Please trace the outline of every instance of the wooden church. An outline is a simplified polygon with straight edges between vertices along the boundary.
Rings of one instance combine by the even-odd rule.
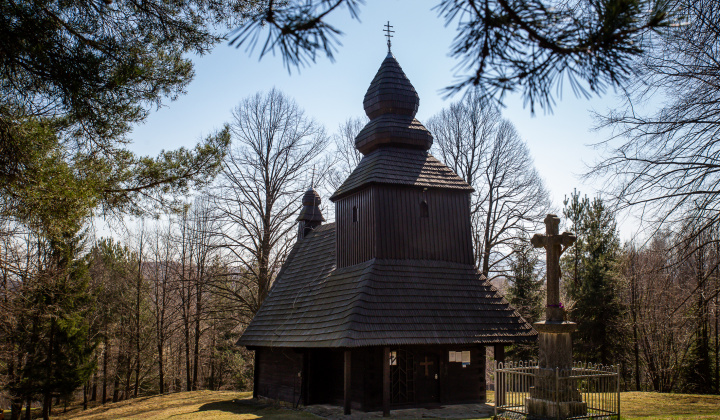
[[[415,117],[420,99],[392,53],[388,53],[365,95],[363,106],[370,120],[356,138],[356,147],[365,157],[330,199],[335,203],[335,223],[325,224],[319,206],[321,198],[312,188],[303,196],[298,232],[298,238],[263,305],[238,342],[255,352],[254,395],[299,404],[341,404],[349,414],[351,408],[368,411],[410,407],[485,402],[485,347],[493,345],[500,358],[506,344],[536,340],[536,333],[474,267],[470,214],[471,187],[452,170],[428,153],[434,137]]]

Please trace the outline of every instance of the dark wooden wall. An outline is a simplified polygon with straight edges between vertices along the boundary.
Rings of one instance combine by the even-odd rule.
[[[396,408],[437,404],[472,403],[486,402],[485,346],[470,345],[467,346],[390,346],[391,350],[405,349],[413,353],[415,361],[414,376],[416,398],[415,402],[400,406],[396,405],[392,406]],[[366,411],[376,411],[382,409],[382,366],[384,362],[383,353],[381,347],[354,350],[364,353],[365,363],[364,368],[365,383],[363,388],[362,409]],[[464,351],[471,351],[471,364],[463,369],[462,363],[454,362],[449,362],[449,351]],[[429,369],[429,377],[425,377],[425,368],[419,363],[424,363],[426,355],[433,364]],[[435,372],[440,376],[433,387]],[[440,395],[431,395],[437,391]]]
[[[486,380],[485,376],[486,364],[486,354],[484,346],[457,346],[444,349],[441,375],[441,401],[444,403],[474,403],[486,400]],[[463,369],[462,363],[452,362],[448,362],[448,353],[450,350],[455,351],[460,351],[467,350],[471,351],[471,364]]]
[[[337,262],[339,268],[361,263],[375,257],[383,259],[418,259],[447,261],[473,265],[469,194],[461,191],[445,190],[424,190],[420,188],[374,185],[336,202]],[[358,220],[353,223],[353,207],[358,208]],[[423,217],[422,210],[423,202],[427,203],[427,217]]]
[[[294,403],[301,399],[304,404],[343,404],[343,349],[280,349],[258,348],[256,354],[259,396]],[[484,402],[486,397],[485,370],[485,347],[474,346],[390,346],[391,350],[405,349],[413,353],[415,362],[413,371],[415,386],[415,402],[403,405],[394,405],[395,408],[440,404]],[[351,386],[352,406],[353,410],[374,411],[382,409],[382,371],[384,360],[382,346],[352,349],[351,376]],[[462,363],[448,361],[448,351],[471,350],[471,364],[463,369]],[[426,359],[433,362],[426,378],[423,363]],[[439,379],[433,379],[436,372]],[[297,376],[302,371],[303,377]],[[304,391],[307,398],[302,398]]]
[[[308,404],[327,404],[329,403],[341,405],[343,400],[343,355],[341,351],[328,349],[313,349],[308,351],[309,359],[307,378],[309,391],[308,398]]]
[[[303,361],[303,354],[291,349],[287,349],[257,348],[256,352],[257,388],[257,396],[295,403],[301,395],[302,389],[302,378],[297,374],[302,371]]]
[[[449,190],[432,190],[424,191],[418,188],[404,188],[384,186],[374,186],[377,205],[377,257],[383,259],[416,259],[448,261],[469,264],[473,264],[473,258],[468,193]],[[428,217],[421,217],[421,204],[424,200],[428,205]]]
[[[370,187],[343,198],[335,204],[336,216],[336,243],[337,267],[344,267],[354,265],[369,260],[375,256],[375,230],[374,191]],[[353,207],[357,207],[357,221],[353,223]]]

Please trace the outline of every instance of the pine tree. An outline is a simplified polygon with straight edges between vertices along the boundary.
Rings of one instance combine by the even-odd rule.
[[[577,233],[581,230],[581,225],[587,209],[589,205],[589,199],[585,196],[581,198],[580,193],[575,189],[568,199],[567,195],[564,200],[564,204],[563,215],[569,224],[568,230]],[[579,268],[581,251],[582,247],[581,245],[582,237],[578,237],[578,242],[565,253],[562,270],[563,279],[568,289],[574,289],[579,284]]]
[[[41,397],[43,404],[43,419],[49,419],[52,397],[67,397],[87,380],[95,367],[91,357],[95,345],[89,337],[90,326],[89,315],[93,308],[93,300],[89,291],[86,261],[78,257],[81,246],[82,235],[76,233],[44,240],[42,258],[44,262],[41,270],[23,286],[26,290],[18,297],[26,307],[13,337],[23,364],[19,366],[18,380],[8,388],[12,395],[24,399]]]
[[[508,292],[506,296],[509,301],[526,321],[531,324],[540,320],[543,312],[544,293],[542,289],[543,281],[538,272],[537,267],[539,261],[537,253],[526,238],[514,247],[510,267],[512,275],[509,279]],[[526,360],[537,357],[537,345],[533,343],[527,344],[526,343],[513,345],[508,352],[509,357],[520,360]]]
[[[625,311],[621,298],[621,286],[617,270],[617,264],[621,253],[614,214],[606,207],[601,199],[596,198],[588,202],[580,218],[577,232],[578,240],[575,245],[578,258],[577,263],[578,268],[576,282],[567,285],[568,292],[574,303],[569,313],[571,320],[578,324],[578,330],[574,337],[576,357],[584,360],[606,364],[619,362],[618,357],[624,353],[622,345],[625,332],[623,326]],[[563,257],[565,267],[574,266],[573,253]]]

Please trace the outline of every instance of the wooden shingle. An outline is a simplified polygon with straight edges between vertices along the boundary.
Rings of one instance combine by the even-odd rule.
[[[372,183],[403,185],[419,187],[440,188],[458,190],[473,191],[472,187],[445,165],[427,152],[423,150],[394,147],[383,147],[365,155],[353,172],[337,190],[330,199],[335,201],[344,196]]]
[[[297,244],[264,304],[241,338],[239,344],[254,347],[261,346],[311,348],[319,347],[342,348],[382,345],[471,344],[507,343],[534,340],[537,333],[518,314],[486,279],[471,266],[440,261],[412,260],[373,260],[341,269],[335,269],[335,225],[327,224],[316,229]]]

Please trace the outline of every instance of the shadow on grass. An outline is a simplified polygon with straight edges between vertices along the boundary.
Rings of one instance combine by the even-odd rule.
[[[236,414],[255,414],[268,406],[255,403],[251,401],[232,399],[234,400],[212,402],[204,404],[199,407],[198,411],[221,411]]]
[[[317,418],[316,416],[302,411],[289,409],[279,406],[273,404],[269,404],[252,399],[232,399],[234,400],[220,401],[203,404],[198,409],[199,412],[208,412],[213,411],[236,415],[240,418],[247,416],[254,419],[266,417],[278,420],[303,420]]]

